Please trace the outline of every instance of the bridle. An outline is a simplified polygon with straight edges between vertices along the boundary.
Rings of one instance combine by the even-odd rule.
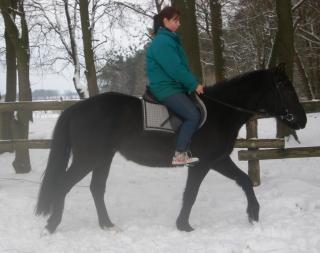
[[[289,113],[288,107],[285,102],[284,96],[280,89],[280,86],[283,85],[283,81],[275,81],[274,79],[275,88],[276,86],[276,91],[278,94],[280,98],[281,103],[281,107],[283,108],[284,113],[279,115],[276,116],[278,116],[283,120],[290,122],[294,121],[295,119],[294,115],[291,113]]]
[[[291,112],[290,114],[288,108],[286,105],[284,97],[280,89],[281,84],[282,86],[283,81],[277,81],[273,76],[273,86],[275,90],[275,91],[279,96],[283,110],[284,113],[279,115],[273,115],[266,112],[250,110],[245,108],[233,105],[211,97],[205,94],[202,94],[203,97],[205,97],[210,100],[218,103],[235,110],[247,113],[261,117],[278,117],[283,120],[290,122],[294,121],[295,119],[294,115]],[[277,111],[279,110],[274,110]]]

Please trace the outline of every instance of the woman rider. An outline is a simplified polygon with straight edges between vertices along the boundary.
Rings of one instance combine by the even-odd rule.
[[[177,139],[176,148],[172,161],[172,165],[182,165],[196,163],[199,159],[190,155],[188,148],[190,144],[192,136],[198,128],[200,120],[200,112],[188,95],[194,91],[198,94],[203,94],[204,88],[199,82],[197,78],[193,75],[187,61],[186,55],[181,45],[180,38],[176,32],[180,25],[180,12],[173,7],[167,6],[158,14],[154,16],[154,32],[155,36],[147,49],[146,66],[147,76],[149,80],[149,90],[158,100],[182,118],[183,122],[179,130]]]

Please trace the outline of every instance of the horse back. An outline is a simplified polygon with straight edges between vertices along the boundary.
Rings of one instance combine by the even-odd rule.
[[[141,102],[139,98],[118,93],[110,92],[91,97],[76,104],[68,108],[63,112],[63,116],[68,118],[69,128],[69,135],[74,150],[75,149],[85,149],[89,152],[94,152],[108,148],[114,148],[115,143],[131,134],[138,132],[142,130],[142,117]]]

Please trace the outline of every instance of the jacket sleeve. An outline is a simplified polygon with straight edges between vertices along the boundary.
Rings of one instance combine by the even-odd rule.
[[[183,65],[178,55],[174,44],[167,41],[157,41],[156,45],[152,49],[152,54],[155,60],[161,67],[168,76],[174,80],[180,83],[187,88],[188,92],[190,93],[196,89],[198,82],[197,78]]]

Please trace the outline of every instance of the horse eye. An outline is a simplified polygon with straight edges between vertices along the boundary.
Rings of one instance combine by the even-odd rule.
[[[279,87],[277,88],[282,88],[283,86],[283,82],[282,81],[278,81],[276,85]]]

